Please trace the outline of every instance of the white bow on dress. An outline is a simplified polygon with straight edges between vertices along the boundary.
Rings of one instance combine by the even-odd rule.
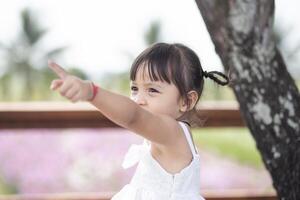
[[[125,169],[126,169],[133,166],[134,165],[138,162],[139,162],[142,157],[149,151],[150,146],[148,145],[146,140],[144,138],[144,140],[143,144],[138,145],[136,144],[132,144],[129,149],[125,155],[124,159],[122,163],[122,167]]]

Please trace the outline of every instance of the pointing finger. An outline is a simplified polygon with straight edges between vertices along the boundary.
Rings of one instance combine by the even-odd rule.
[[[59,77],[62,79],[64,79],[68,74],[63,68],[54,62],[49,60],[48,63],[48,65],[58,76]]]

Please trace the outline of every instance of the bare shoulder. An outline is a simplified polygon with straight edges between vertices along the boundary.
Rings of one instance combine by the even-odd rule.
[[[185,140],[184,132],[183,129],[178,121],[168,116],[162,115],[160,115],[161,120],[163,120],[165,124],[169,127],[165,132],[163,132],[166,142],[162,143],[155,143],[157,147],[159,147],[162,149],[177,149],[181,147],[182,142],[186,141]]]
[[[155,144],[156,143],[151,143],[151,153],[152,155],[159,163],[164,169],[171,173],[177,173],[183,169],[184,167],[188,166],[191,161],[193,157],[188,143],[186,139],[185,135],[181,126],[177,123],[179,126],[179,132],[180,132],[176,140],[173,145],[170,142],[170,146]]]
[[[175,121],[174,127],[175,125],[176,127],[176,131],[173,132],[173,139],[170,139],[170,142],[165,145],[153,145],[157,148],[161,150],[159,151],[165,152],[169,154],[173,154],[184,153],[185,155],[190,154],[190,150],[189,145],[186,138],[183,128],[180,124],[179,121]],[[183,122],[181,122],[184,127],[186,127],[189,132],[190,132],[188,125]]]

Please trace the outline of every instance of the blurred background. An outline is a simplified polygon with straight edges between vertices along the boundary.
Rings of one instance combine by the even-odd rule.
[[[68,102],[55,92],[50,91],[50,82],[57,77],[47,68],[47,60],[52,59],[61,65],[71,73],[85,79],[90,79],[105,88],[124,95],[129,95],[129,69],[134,58],[149,45],[156,42],[182,43],[192,48],[199,56],[204,70],[210,71],[215,70],[223,72],[223,66],[215,51],[199,11],[194,1],[167,0],[163,1],[155,0],[101,1],[91,0],[87,1],[53,0],[13,0],[0,2],[0,103],[27,102]],[[142,138],[121,128],[48,129],[0,129],[0,194],[83,192],[117,191],[130,180],[135,168],[125,170],[121,168],[122,160],[131,143],[141,143]],[[246,127],[226,127],[212,128],[193,129],[193,136],[202,157],[201,185],[203,189],[260,189],[268,191],[273,189],[270,177],[265,169],[255,143]],[[274,32],[278,45],[290,73],[300,89],[300,39],[299,2],[295,0],[276,1]],[[202,98],[202,103],[216,101],[237,103],[234,95],[229,87],[221,87],[211,81],[206,81]]]

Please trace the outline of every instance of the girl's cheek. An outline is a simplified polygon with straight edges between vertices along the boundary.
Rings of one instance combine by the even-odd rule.
[[[135,100],[134,96],[130,96],[131,101],[132,100]]]
[[[131,100],[136,101],[136,99],[137,95],[131,95],[130,98]]]

